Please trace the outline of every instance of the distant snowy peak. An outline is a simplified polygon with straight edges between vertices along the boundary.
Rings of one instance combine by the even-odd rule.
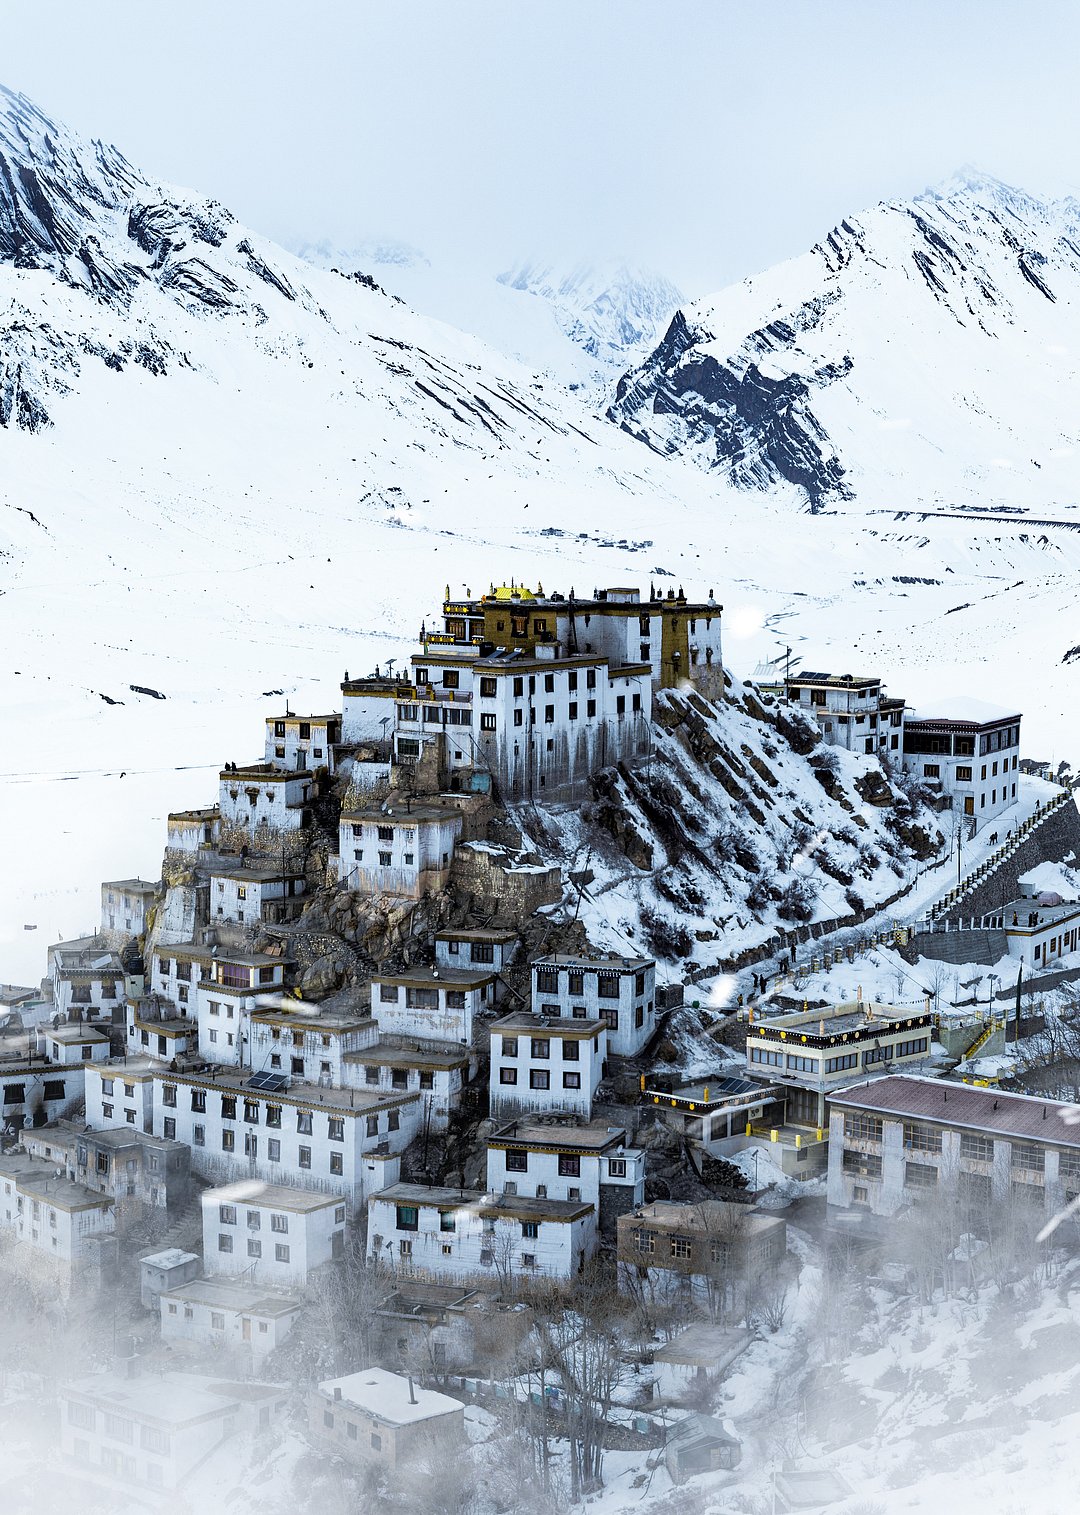
[[[566,335],[592,357],[606,365],[624,366],[627,355],[656,341],[684,297],[663,275],[631,267],[624,262],[580,264],[568,269],[547,262],[523,261],[498,276],[499,283],[550,302]]]
[[[291,249],[296,256],[323,269],[335,269],[343,273],[382,271],[386,269],[410,269],[430,267],[430,260],[421,250],[408,243],[391,238],[368,238],[346,249],[338,247],[325,238],[317,242],[300,242],[292,245]]]
[[[744,488],[766,488],[783,479],[800,486],[814,509],[861,493],[942,495],[946,500],[1046,492],[1048,480],[1037,476],[1048,457],[1064,457],[1074,446],[1080,336],[1080,215],[1075,201],[1046,201],[971,170],[963,170],[945,184],[907,201],[887,202],[840,222],[804,256],[681,309],[652,353],[620,380],[609,417],[660,452],[683,454]],[[1075,479],[1061,480],[1060,490],[1075,498]],[[1055,377],[1044,385],[1049,353]]]

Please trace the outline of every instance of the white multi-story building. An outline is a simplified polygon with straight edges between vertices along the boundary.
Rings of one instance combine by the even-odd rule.
[[[446,1130],[451,1115],[460,1103],[462,1090],[476,1075],[478,1064],[477,1054],[466,1047],[442,1048],[430,1042],[406,1044],[404,1037],[393,1041],[377,1042],[359,1051],[346,1054],[346,1083],[351,1087],[384,1094],[399,1092],[415,1093],[419,1101],[418,1132]]]
[[[942,702],[921,704],[906,713],[903,737],[903,766],[929,787],[948,797],[953,809],[970,818],[976,828],[1002,814],[1016,803],[1018,782],[1020,714],[967,697],[956,697]]]
[[[185,1345],[198,1348],[229,1349],[248,1355],[254,1368],[284,1341],[296,1323],[302,1307],[299,1296],[258,1286],[239,1279],[202,1277],[158,1294],[161,1340],[174,1348]]]
[[[826,744],[841,747],[854,753],[900,756],[903,746],[904,700],[886,696],[880,678],[801,671],[782,680],[763,682],[762,687],[784,695],[816,723]]]
[[[896,1075],[839,1091],[830,1098],[828,1200],[830,1207],[851,1208],[886,1217],[922,1199],[946,1193],[969,1215],[973,1230],[983,1224],[989,1208],[1029,1215],[1037,1228],[1043,1220],[1075,1205],[1080,1194],[1080,1134],[1070,1107],[1060,1101],[926,1078]]]
[[[368,1258],[381,1260],[402,1276],[452,1280],[488,1275],[505,1283],[512,1277],[572,1278],[589,1254],[595,1234],[595,1215],[592,1205],[582,1201],[483,1195],[475,1192],[404,1183],[394,1185],[368,1200]]]
[[[283,871],[279,868],[243,868],[231,869],[216,867],[211,869],[209,909],[211,924],[226,921],[245,925],[274,924],[293,919],[303,908],[306,885],[302,872]]]
[[[19,1033],[0,1036],[0,1128],[6,1140],[15,1140],[22,1128],[55,1120],[82,1098],[84,1092],[86,1063],[81,1059],[77,1062],[58,1066],[36,1051],[37,1033]]]
[[[170,813],[167,818],[167,849],[171,852],[191,854],[216,846],[221,830],[221,814],[217,805],[181,812]]]
[[[64,1021],[74,1011],[111,1020],[123,1002],[125,973],[120,958],[115,952],[102,946],[100,940],[92,937],[56,944],[47,949],[55,1010]]]
[[[267,763],[253,763],[242,767],[230,766],[219,774],[219,807],[222,831],[242,830],[256,845],[268,835],[299,830],[311,825],[311,802],[316,791],[314,774],[307,770],[284,770]]]
[[[341,716],[337,714],[304,716],[299,716],[287,711],[285,716],[266,718],[265,762],[281,769],[311,771],[324,766],[333,771],[334,757],[333,748],[341,741]]]
[[[313,1272],[344,1254],[346,1205],[340,1196],[244,1179],[224,1187],[207,1190],[201,1195],[204,1269],[208,1275],[241,1276],[258,1285],[304,1286]]]
[[[153,1131],[191,1147],[193,1172],[221,1184],[247,1178],[340,1195],[351,1203],[359,1203],[382,1177],[383,1163],[375,1170],[367,1158],[380,1153],[390,1157],[403,1151],[417,1132],[422,1111],[416,1092],[375,1093],[362,1089],[336,1089],[292,1081],[287,1076],[219,1070],[166,1072],[158,1068]]]
[[[583,956],[552,954],[532,962],[532,999],[534,1012],[542,1015],[604,1021],[607,1027],[607,1052],[632,1057],[650,1040],[656,1028],[655,961],[643,957]]]
[[[349,890],[368,895],[384,893],[411,899],[446,888],[456,842],[461,835],[463,820],[460,811],[448,807],[416,804],[407,808],[342,810],[339,827],[338,878]]]
[[[135,1058],[125,1058],[88,1066],[85,1071],[85,1121],[90,1130],[103,1130],[127,1125],[144,1132],[152,1132],[155,1097],[154,1074],[161,1069],[160,1061],[140,1056]]]
[[[476,971],[486,970],[495,976],[495,1004],[501,1002],[505,985],[500,981],[504,970],[513,962],[520,944],[518,933],[512,930],[490,928],[449,927],[435,935],[435,958],[437,967]]]
[[[149,1056],[166,1062],[197,1052],[199,1031],[194,1002],[179,1007],[164,996],[152,993],[128,998],[125,1006],[127,1049],[130,1056]]]
[[[290,1079],[338,1088],[351,1083],[346,1057],[371,1046],[378,1040],[379,1024],[368,1015],[346,1011],[334,1012],[289,996],[281,996],[278,1001],[252,1012],[250,1027],[250,1065],[254,1073],[284,1074]]]
[[[142,1377],[107,1372],[82,1378],[65,1385],[59,1392],[61,1456],[71,1465],[118,1483],[135,1496],[175,1490],[223,1444],[235,1435],[267,1428],[286,1407],[289,1398],[283,1386],[256,1382],[232,1383],[213,1377],[181,1373],[163,1373]]]
[[[432,1041],[472,1044],[474,1020],[486,1010],[495,1009],[495,978],[489,969],[444,968],[437,965],[433,968],[419,968],[395,975],[376,975],[371,982],[371,1008],[385,1034],[408,1036]]]
[[[490,1138],[487,1149],[487,1188],[493,1194],[587,1202],[594,1208],[594,1225],[606,1234],[613,1234],[617,1216],[644,1202],[645,1151],[627,1147],[625,1129],[603,1125],[577,1126],[554,1122],[525,1121],[509,1123]]]
[[[80,1275],[101,1267],[103,1241],[112,1247],[115,1234],[114,1199],[68,1179],[54,1164],[35,1158],[14,1155],[0,1158],[0,1181],[3,1223],[13,1229],[15,1238],[26,1254],[63,1288],[78,1282]]]
[[[252,1011],[278,1003],[284,986],[284,961],[281,957],[195,943],[179,943],[157,948],[150,988],[173,1003],[181,1014],[197,1021],[199,1054],[207,1060],[224,1064],[246,1065],[249,1022]]]
[[[643,602],[637,589],[599,589],[587,600],[510,585],[494,589],[479,600],[444,601],[444,632],[422,633],[423,650],[413,656],[408,677],[348,680],[342,685],[345,734],[351,741],[391,738],[397,762],[414,762],[433,741],[442,741],[448,771],[471,770],[488,775],[504,798],[570,798],[581,792],[595,769],[644,757],[651,750],[650,722],[653,690],[690,681],[713,698],[722,695],[721,608],[713,601],[690,605],[681,593]]]
[[[136,879],[103,882],[101,886],[101,925],[104,932],[115,933],[128,937],[142,935],[146,929],[147,915],[153,904],[158,884]]]
[[[535,1015],[519,1011],[491,1023],[489,1108],[493,1118],[507,1120],[519,1115],[567,1111],[590,1120],[594,1095],[602,1077],[607,1051],[607,1028],[605,1022]]]

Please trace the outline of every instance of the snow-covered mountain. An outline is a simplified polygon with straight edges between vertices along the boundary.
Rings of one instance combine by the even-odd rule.
[[[677,288],[662,275],[615,260],[599,264],[579,263],[571,267],[525,260],[499,275],[499,283],[549,303],[565,335],[606,368],[625,370],[627,355],[656,341],[684,299]]]
[[[651,355],[622,378],[610,417],[662,453],[677,453],[745,488],[764,488],[785,480],[798,486],[815,509],[852,499],[886,505],[1027,505],[1043,511],[1076,500],[1080,459],[1080,203],[1044,201],[983,175],[967,172],[911,201],[888,202],[843,221],[805,255],[679,310]]]
[[[683,297],[663,276],[616,261],[560,267],[550,262],[522,261],[497,275],[450,252],[431,256],[406,243],[388,238],[371,238],[344,249],[327,241],[296,243],[296,255],[320,268],[367,272],[385,289],[418,310],[476,335],[499,351],[567,385],[600,394],[658,339]]]

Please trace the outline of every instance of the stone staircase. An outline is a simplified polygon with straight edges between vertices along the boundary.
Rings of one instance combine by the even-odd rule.
[[[1040,828],[1044,826],[1066,806],[1075,804],[1071,791],[1065,790],[1044,804],[1037,807],[1030,817],[1009,833],[1005,841],[984,859],[982,863],[951,890],[929,910],[925,919],[932,929],[935,924],[961,912],[965,903],[973,900],[976,893],[1007,865]]]

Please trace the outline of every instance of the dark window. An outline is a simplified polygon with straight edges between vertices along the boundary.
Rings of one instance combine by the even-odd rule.
[[[559,1176],[574,1177],[580,1177],[580,1157],[576,1155],[563,1154],[558,1157],[558,1170]]]
[[[505,1155],[505,1164],[507,1171],[516,1172],[526,1172],[528,1167],[528,1153],[524,1151],[507,1151]]]

